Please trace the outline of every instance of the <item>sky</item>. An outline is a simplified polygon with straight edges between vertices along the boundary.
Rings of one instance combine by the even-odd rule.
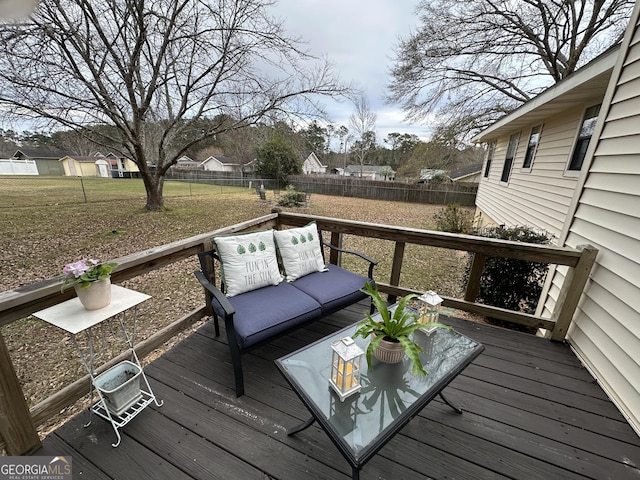
[[[319,57],[327,56],[334,65],[334,69],[344,84],[352,84],[366,95],[371,111],[377,113],[376,132],[379,144],[391,132],[414,134],[426,141],[430,135],[426,125],[404,123],[404,114],[398,106],[385,104],[384,98],[390,79],[389,70],[393,63],[394,51],[401,37],[406,37],[418,24],[414,9],[419,0],[275,0],[276,4],[272,9],[273,15],[283,21],[286,33],[293,37],[299,37],[306,42],[305,47],[312,54]],[[353,113],[354,105],[346,100],[341,102],[326,100],[324,105],[333,124],[337,126],[343,125],[349,127],[349,116]],[[0,0],[0,15],[7,16],[7,11],[18,12],[10,5],[22,5],[36,0]]]
[[[405,37],[416,28],[418,22],[414,10],[418,0],[279,0],[273,10],[273,15],[283,20],[285,30],[289,35],[302,37],[310,53],[319,56],[326,56],[333,62],[335,71],[344,83],[353,83],[357,88],[362,89],[368,100],[371,111],[377,113],[376,132],[379,144],[391,132],[414,134],[427,141],[429,134],[427,126],[403,122],[404,115],[398,106],[385,104],[384,98],[391,78],[389,72],[393,63],[394,51],[401,37]],[[325,106],[334,125],[343,125],[349,127],[349,118],[354,109],[352,102],[339,103],[325,100]]]

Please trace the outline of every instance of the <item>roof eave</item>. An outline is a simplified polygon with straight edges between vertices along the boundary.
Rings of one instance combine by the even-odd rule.
[[[507,115],[471,139],[475,143],[485,143],[507,133],[507,130],[512,131],[517,130],[523,126],[561,112],[572,106],[582,104],[586,96],[593,96],[600,92],[604,95],[611,74],[615,65],[620,46],[611,49],[560,82],[554,85]],[[590,88],[591,82],[595,83],[596,89]],[[584,89],[584,95],[580,94]],[[536,115],[537,110],[540,114]]]

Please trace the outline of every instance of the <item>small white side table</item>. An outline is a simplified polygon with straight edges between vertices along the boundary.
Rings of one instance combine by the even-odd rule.
[[[84,427],[91,425],[91,414],[94,413],[110,422],[115,432],[117,440],[112,446],[117,447],[121,441],[119,429],[123,427],[152,402],[161,407],[163,403],[158,401],[151,388],[134,349],[137,305],[152,297],[148,295],[112,284],[111,303],[102,309],[89,311],[84,308],[77,297],[32,314],[36,317],[67,332],[91,378],[90,397],[90,420]],[[119,415],[115,415],[110,412],[100,389],[95,388],[95,366],[96,354],[94,346],[94,335],[91,328],[113,318],[118,319],[125,341],[128,345],[131,352],[131,361],[140,368],[140,375],[145,384],[141,386],[141,398]],[[128,332],[126,312],[133,309],[133,318],[131,322],[131,333]],[[83,332],[86,336],[86,347],[82,347],[75,336]],[[98,394],[98,399],[94,404],[93,397],[94,389]]]

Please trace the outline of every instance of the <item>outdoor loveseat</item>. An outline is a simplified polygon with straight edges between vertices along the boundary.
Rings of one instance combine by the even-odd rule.
[[[282,230],[271,229],[213,238],[214,249],[199,254],[201,269],[194,273],[201,284],[210,293],[216,337],[219,333],[218,318],[224,319],[235,377],[236,396],[244,395],[244,387],[241,354],[282,335],[289,331],[342,309],[367,297],[361,290],[367,281],[373,282],[373,269],[377,262],[360,253],[341,249],[323,241],[314,221],[305,227]],[[359,275],[332,264],[325,264],[323,246],[340,252],[355,255],[368,262],[368,276]],[[220,289],[216,285],[216,267],[220,268]]]

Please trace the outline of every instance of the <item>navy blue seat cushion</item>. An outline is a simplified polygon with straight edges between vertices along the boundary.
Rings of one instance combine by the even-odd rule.
[[[235,309],[234,322],[239,348],[244,349],[268,339],[290,328],[308,321],[321,315],[321,308],[316,300],[287,283],[283,282],[275,286],[268,286],[251,291],[229,298],[229,302]],[[218,303],[214,300],[212,304],[214,311],[224,319],[224,313]]]
[[[365,281],[373,282],[369,279],[360,275],[343,269],[330,263],[326,272],[316,272],[309,274],[294,281],[292,285],[315,299],[322,307],[323,314],[327,312],[333,312],[367,297],[367,295],[359,290],[364,287]]]

